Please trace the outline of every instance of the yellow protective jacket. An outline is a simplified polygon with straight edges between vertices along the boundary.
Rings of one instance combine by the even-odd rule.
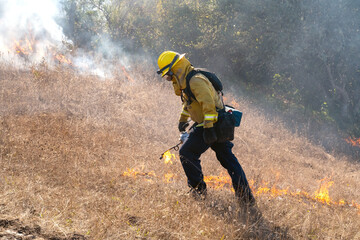
[[[200,126],[204,126],[204,128],[211,128],[217,120],[218,116],[216,109],[223,109],[224,107],[221,98],[214,88],[212,84],[204,75],[200,73],[196,74],[189,80],[190,88],[196,99],[192,99],[191,104],[188,103],[188,97],[183,91],[186,87],[186,75],[194,68],[186,58],[184,57],[172,68],[172,72],[177,76],[172,78],[173,87],[176,95],[182,96],[183,100],[183,107],[179,121],[182,122],[186,122],[189,117]]]

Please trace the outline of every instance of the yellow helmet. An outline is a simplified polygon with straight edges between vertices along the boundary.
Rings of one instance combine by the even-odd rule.
[[[165,74],[169,73],[170,75],[174,74],[171,72],[171,68],[177,64],[185,55],[186,54],[182,54],[180,55],[179,53],[171,51],[165,51],[159,56],[158,61],[159,70],[157,72],[158,74],[162,74],[162,78]]]

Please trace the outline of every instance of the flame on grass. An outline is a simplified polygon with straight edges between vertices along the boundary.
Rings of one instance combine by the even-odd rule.
[[[64,64],[72,65],[72,61],[64,56],[65,55],[60,54],[56,54],[55,53],[54,58],[61,63],[66,63]]]
[[[141,176],[156,177],[156,175],[154,171],[147,172],[143,172],[143,169],[135,168],[127,168],[127,171],[123,172],[122,176],[133,177]]]
[[[44,39],[40,39],[35,38],[34,34],[32,32],[30,27],[25,35],[19,39],[15,39],[11,40],[7,47],[0,49],[0,52],[7,52],[11,54],[17,55],[21,57],[26,60],[28,60],[33,57],[40,57],[44,58],[47,56],[54,60],[58,63],[64,63],[72,66],[72,61],[67,57],[63,54],[59,53],[56,47]]]
[[[271,183],[263,181],[259,184],[256,184],[255,181],[251,180],[249,182],[250,187],[256,196],[267,195],[273,197],[289,196],[301,200],[299,201],[306,200],[316,202],[330,206],[347,206],[357,208],[360,215],[360,205],[354,201],[349,202],[342,199],[338,201],[331,200],[329,193],[329,188],[335,183],[328,178],[320,179],[320,185],[318,189],[312,194],[302,190],[292,191],[288,188],[284,189],[279,188],[276,184],[269,186]],[[204,176],[204,180],[208,186],[216,190],[228,189],[234,192],[234,190],[232,187],[232,182],[230,176],[225,172],[217,176],[212,175],[208,176]],[[149,172],[147,173],[139,171],[139,169],[129,169],[123,173],[123,176],[135,177],[140,176],[147,176],[152,178],[156,178],[155,172]],[[173,182],[176,178],[175,174],[169,172],[164,175],[164,182],[169,183]]]
[[[360,205],[354,201],[349,202],[343,199],[335,201],[330,198],[329,189],[333,186],[334,182],[329,178],[326,177],[320,180],[319,188],[312,194],[302,190],[291,191],[288,187],[284,189],[279,187],[276,183],[279,179],[280,173],[276,173],[275,182],[271,186],[269,182],[262,181],[257,183],[253,180],[249,180],[249,184],[255,196],[267,195],[274,198],[276,197],[287,196],[295,198],[301,201],[305,200],[325,204],[329,206],[345,206],[357,208],[360,215]],[[203,177],[208,186],[216,190],[228,189],[234,192],[231,179],[227,172],[223,172],[218,176],[212,175]],[[123,176],[133,177],[142,176],[146,176],[152,178],[157,178],[156,174],[152,171],[147,173],[138,168],[131,169],[127,169],[127,171],[123,173]],[[163,181],[166,183],[170,183],[175,181],[176,175],[169,170],[163,177]],[[171,158],[176,159],[175,155],[168,151],[163,154],[165,164],[172,163]]]
[[[167,164],[173,164],[172,159],[176,160],[176,158],[175,154],[173,154],[169,151],[171,150],[169,150],[165,152],[162,157],[164,158],[164,163]]]
[[[335,182],[328,180],[330,179],[325,178],[321,180],[320,181],[320,186],[318,190],[317,190],[315,194],[315,198],[316,200],[326,204],[330,205],[331,201],[332,202],[329,195],[329,189],[333,184]],[[334,202],[333,204],[335,204]]]
[[[32,53],[33,53],[35,44],[35,41],[31,36],[30,39],[27,37],[26,36],[24,40],[14,40],[14,49],[16,53],[17,54],[21,56],[27,56]]]
[[[126,77],[129,81],[134,82],[134,80],[128,72],[124,66],[121,66],[121,69]]]
[[[360,147],[360,138],[357,139],[349,137],[350,138],[345,139],[345,141],[353,146],[356,146]]]
[[[169,172],[170,173],[166,173],[164,176],[165,182],[169,183],[175,180],[175,175],[173,173]]]
[[[270,187],[268,187],[269,183],[263,181],[261,185],[262,186],[260,186],[256,188],[254,186],[254,181],[248,181],[251,183],[249,183],[251,187],[255,193],[255,195],[267,194],[271,194],[272,196],[276,196],[285,195],[289,193],[288,189],[280,189],[275,186],[277,185],[274,185]]]
[[[204,176],[204,180],[207,184],[209,186],[214,188],[215,189],[223,189],[224,187],[231,188],[232,192],[233,191],[235,190],[230,186],[232,186],[232,182],[230,177],[229,176],[229,175],[224,172],[225,173],[222,173],[218,176]]]
[[[354,207],[358,209],[360,215],[360,204],[358,204],[354,201],[349,202],[343,199],[338,200],[340,201],[335,201],[330,198],[329,191],[330,187],[335,183],[329,178],[324,178],[319,181],[320,185],[318,189],[312,194],[302,190],[292,191],[288,188],[284,189],[278,188],[276,184],[269,186],[269,182],[261,182],[260,186],[255,187],[256,183],[252,180],[249,181],[250,186],[254,192],[256,196],[265,195],[263,194],[268,194],[273,197],[290,196],[298,199],[302,201],[302,200],[307,199],[305,200],[317,202],[331,206],[345,206]]]

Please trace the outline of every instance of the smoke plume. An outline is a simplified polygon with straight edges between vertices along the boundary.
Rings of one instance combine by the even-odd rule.
[[[40,0],[36,1],[18,0],[4,0],[0,2],[0,62],[11,62],[12,66],[25,67],[28,65],[45,62],[51,66],[57,64],[61,64],[72,67],[82,74],[89,74],[96,75],[100,77],[109,77],[116,66],[109,61],[114,60],[122,66],[127,67],[126,58],[119,44],[115,44],[105,37],[101,37],[98,43],[98,48],[90,54],[89,52],[78,47],[75,52],[73,49],[73,43],[65,35],[62,28],[58,23],[56,19],[60,19],[62,13],[59,1],[55,0]]]
[[[3,60],[13,60],[18,58],[29,61],[39,61],[43,58],[47,58],[51,50],[61,47],[62,42],[66,39],[63,34],[60,26],[55,22],[54,18],[58,13],[57,2],[50,0],[27,1],[25,0],[15,0],[13,1],[4,1],[0,2],[0,52],[2,52]]]

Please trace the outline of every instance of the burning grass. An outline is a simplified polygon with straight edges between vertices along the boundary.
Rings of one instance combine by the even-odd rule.
[[[78,75],[74,69],[61,65],[51,70],[44,63],[23,71],[0,65],[1,106],[0,113],[0,151],[1,155],[0,182],[0,220],[12,221],[25,226],[37,226],[42,230],[40,236],[56,236],[61,239],[69,239],[76,234],[92,239],[308,239],[360,239],[360,217],[360,166],[343,157],[336,158],[303,138],[293,135],[284,129],[279,122],[270,122],[258,111],[244,100],[230,96],[225,100],[245,112],[242,125],[237,131],[234,150],[247,175],[264,218],[255,222],[245,216],[234,200],[229,178],[210,151],[202,157],[203,168],[209,187],[208,199],[199,203],[189,196],[185,178],[177,153],[173,151],[167,153],[163,160],[159,160],[160,154],[177,143],[178,135],[176,124],[181,107],[170,86],[159,81],[152,75],[140,69],[125,72],[121,68],[112,78],[100,79],[95,76]],[[0,237],[3,230],[0,225]]]
[[[350,138],[346,139],[346,142],[352,145],[352,146],[356,146],[360,147],[360,138],[357,139],[349,137]]]

